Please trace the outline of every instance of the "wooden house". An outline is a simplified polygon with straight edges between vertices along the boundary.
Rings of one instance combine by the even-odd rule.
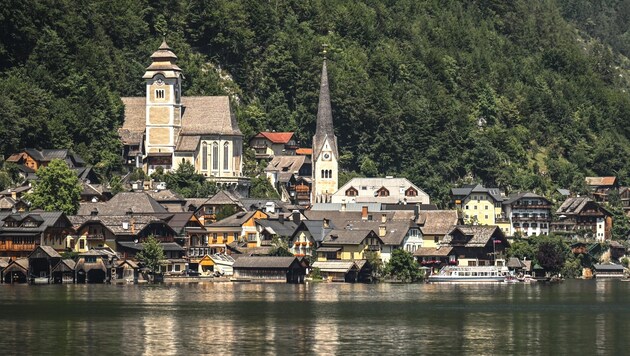
[[[354,261],[317,261],[312,264],[313,269],[317,268],[324,279],[334,282],[344,282],[353,283],[358,281],[359,269]]]
[[[29,267],[28,272],[30,277],[37,279],[45,279],[48,284],[52,281],[52,275],[53,269],[61,260],[61,255],[54,249],[50,246],[38,246],[28,255]]]
[[[28,274],[29,267],[27,258],[20,258],[10,262],[8,266],[3,270],[2,275],[2,279],[5,283],[9,284],[18,283],[27,283],[29,275]]]
[[[505,250],[510,246],[504,234],[498,226],[476,225],[458,225],[453,227],[445,237],[440,241],[440,247],[451,247],[452,249],[449,253],[449,263],[454,255],[459,266],[475,266],[504,265]]]
[[[58,251],[66,251],[66,238],[75,232],[71,223],[64,213],[60,212],[38,212],[18,213],[0,212],[0,257],[10,257],[14,259],[28,256],[37,246],[49,246]]]
[[[56,266],[53,267],[52,272],[52,283],[60,284],[63,283],[74,283],[76,276],[75,272],[76,262],[71,259],[63,259],[58,262]]]
[[[303,283],[305,278],[307,265],[302,261],[295,257],[261,256],[244,256],[237,258],[233,265],[234,277],[237,280],[256,280],[280,282],[293,283]]]
[[[115,267],[116,273],[112,277],[113,280],[116,280],[128,282],[137,282],[139,278],[139,267],[137,263],[131,260],[124,259],[126,260],[121,260],[116,262]]]
[[[612,213],[598,203],[587,197],[575,197],[573,198],[567,198],[556,211],[557,219],[551,223],[552,232],[558,234],[562,234],[568,237],[582,237],[593,238],[599,241],[610,240],[612,227]]]
[[[376,253],[379,257],[384,244],[383,240],[372,230],[344,229],[337,229],[329,232],[324,239],[321,245],[317,250],[317,261],[340,260],[358,260],[367,259],[366,252],[371,252]]]
[[[209,245],[225,245],[237,241],[246,240],[249,247],[255,247],[257,244],[256,220],[269,218],[267,214],[259,210],[253,211],[239,212],[214,223],[210,225],[206,225],[206,229],[209,234]]]
[[[4,281],[2,277],[4,271],[11,261],[10,259],[6,258],[0,258],[0,283],[4,283]]]
[[[107,262],[100,253],[93,250],[79,254],[78,260],[75,267],[76,283],[103,283],[107,280],[108,270]]]
[[[594,264],[593,266],[595,277],[599,279],[604,278],[624,278],[624,268],[621,264],[605,263],[603,264]]]

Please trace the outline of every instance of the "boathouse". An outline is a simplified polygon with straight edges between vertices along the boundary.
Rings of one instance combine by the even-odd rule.
[[[4,269],[2,277],[4,283],[27,283],[28,277],[29,262],[27,258],[22,258],[13,261]]]
[[[76,262],[71,259],[63,259],[52,268],[52,283],[60,284],[63,283],[75,283],[75,270]]]
[[[234,279],[239,280],[247,280],[270,281],[293,283],[303,283],[306,273],[306,264],[295,257],[261,256],[245,256],[237,258],[233,265]]]
[[[79,259],[75,267],[76,279],[76,283],[104,283],[107,278],[107,268],[100,253],[93,250],[79,254]]]
[[[122,280],[128,282],[137,282],[139,277],[139,266],[134,261],[128,260],[123,260],[121,261],[117,261],[115,265],[115,280]]]
[[[51,246],[38,246],[28,256],[29,265],[28,272],[30,277],[33,278],[33,282],[37,282],[38,279],[45,279],[44,283],[50,283],[52,275],[52,270],[62,259],[60,254]]]
[[[337,282],[345,282],[352,283],[357,282],[359,269],[354,261],[318,261],[313,263],[312,267],[313,269],[318,268],[322,277],[330,281]]]
[[[600,279],[601,278],[623,278],[624,274],[624,268],[622,265],[610,263],[605,263],[603,264],[594,264],[593,266],[596,278]]]

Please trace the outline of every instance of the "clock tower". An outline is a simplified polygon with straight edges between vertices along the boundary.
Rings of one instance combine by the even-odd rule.
[[[329,90],[326,59],[324,59],[322,70],[316,126],[316,132],[313,138],[313,157],[311,204],[318,203],[329,203],[333,194],[338,190],[338,162],[339,156],[337,146],[337,139],[334,133],[330,95]]]

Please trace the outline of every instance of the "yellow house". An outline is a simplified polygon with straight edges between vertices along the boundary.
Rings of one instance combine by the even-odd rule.
[[[384,244],[380,237],[372,230],[338,229],[340,230],[331,230],[324,239],[321,246],[317,250],[317,261],[340,260],[361,260],[366,259],[366,252],[376,252],[379,257]]]
[[[256,247],[257,243],[257,234],[255,220],[268,218],[267,214],[259,210],[253,211],[239,212],[205,227],[209,234],[209,244],[229,244],[235,241],[241,241],[246,240],[249,247]]]
[[[456,210],[429,210],[425,211],[420,211],[418,217],[417,223],[420,228],[422,235],[422,248],[434,248],[438,247],[440,241],[450,230],[454,226],[458,224],[459,220],[458,215]]]
[[[499,188],[487,188],[477,183],[477,185],[467,185],[460,188],[452,188],[452,202],[457,209],[461,212],[464,223],[475,225],[497,225],[504,232],[509,231],[509,221],[503,213],[502,202],[506,199]]]

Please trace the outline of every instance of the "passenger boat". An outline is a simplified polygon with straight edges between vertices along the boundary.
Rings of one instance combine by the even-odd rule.
[[[427,278],[429,282],[471,283],[488,283],[505,282],[508,271],[506,267],[486,266],[467,267],[459,266],[446,266],[437,274],[431,275]]]

